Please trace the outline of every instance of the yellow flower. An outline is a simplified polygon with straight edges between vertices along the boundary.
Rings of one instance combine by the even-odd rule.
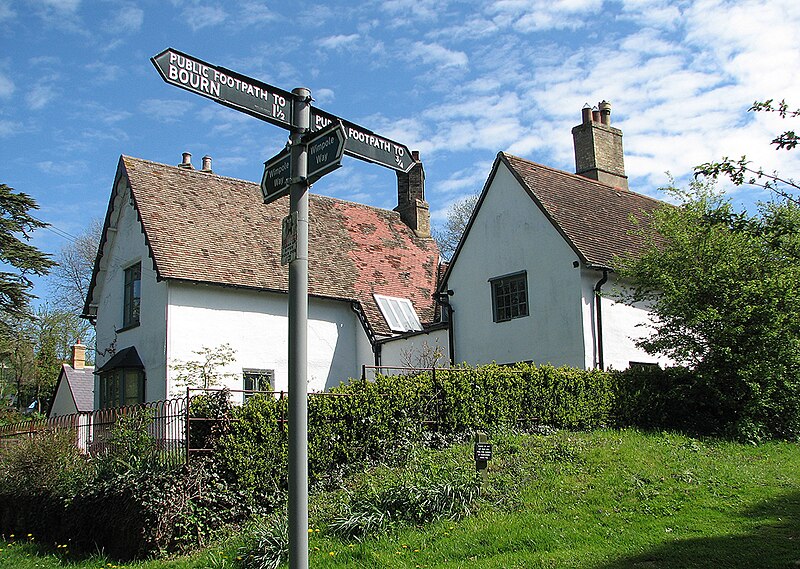
[[[330,550],[329,555],[332,557],[336,555],[336,552],[335,551],[331,551]]]

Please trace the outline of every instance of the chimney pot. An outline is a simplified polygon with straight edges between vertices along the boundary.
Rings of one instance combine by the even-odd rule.
[[[211,156],[207,155],[205,155],[202,159],[202,171],[205,172],[209,173],[213,173],[212,166],[212,160]]]
[[[592,122],[592,110],[588,103],[582,108],[582,124],[588,124]]]
[[[600,112],[596,107],[592,109],[592,122],[599,123],[601,122],[601,117]]]
[[[602,100],[598,105],[599,110],[601,117],[601,123],[605,125],[610,125],[611,105],[608,101]]]
[[[191,156],[192,156],[190,152],[186,152],[182,153],[182,161],[180,165],[179,163],[179,167],[185,168],[188,169],[193,169],[193,167],[191,161]]]

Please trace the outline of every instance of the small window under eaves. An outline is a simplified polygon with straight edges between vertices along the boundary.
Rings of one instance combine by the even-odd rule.
[[[400,298],[374,294],[375,299],[390,329],[395,332],[422,331],[422,325],[410,300],[405,298]]]

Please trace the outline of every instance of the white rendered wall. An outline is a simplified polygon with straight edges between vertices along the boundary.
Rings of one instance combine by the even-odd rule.
[[[415,335],[403,338],[398,338],[382,344],[381,349],[381,358],[382,374],[391,375],[404,372],[391,369],[393,367],[449,367],[448,331],[444,329]],[[433,366],[431,357],[436,351],[440,356]]]
[[[621,293],[624,289],[624,284],[619,281],[614,273],[609,273],[608,281],[601,288],[602,297],[603,359],[605,369],[625,370],[631,362],[642,363],[656,363],[663,366],[671,365],[671,360],[662,356],[651,355],[635,345],[637,340],[649,335],[651,320],[649,310],[645,304],[628,305],[621,301]],[[595,367],[598,361],[597,340],[596,308],[594,288],[602,276],[602,272],[587,270],[584,274],[584,297],[583,308],[585,323],[586,360],[585,365],[587,369]]]
[[[166,393],[163,379],[165,375],[166,323],[165,318],[166,296],[166,283],[156,281],[156,275],[136,212],[130,202],[129,192],[121,181],[118,187],[114,210],[101,264],[101,271],[95,290],[95,301],[99,303],[96,327],[96,370],[100,367],[118,351],[134,345],[146,369],[145,400],[150,401],[164,399]],[[123,326],[123,306],[124,270],[137,262],[141,262],[141,286],[140,325],[120,332]],[[95,408],[99,407],[99,384],[95,377]]]
[[[234,349],[236,359],[223,371],[232,375],[225,384],[232,389],[243,389],[242,369],[266,369],[275,371],[274,390],[288,390],[288,296],[283,294],[187,283],[170,282],[168,326],[170,389],[176,394],[174,364],[197,359],[195,351],[205,348],[214,348],[226,343]],[[369,344],[356,314],[352,310],[349,302],[309,298],[308,351],[308,391],[321,391],[335,386],[352,377],[359,377],[361,363],[372,363],[372,355],[369,349],[367,361],[362,361],[365,343]]]
[[[576,255],[505,166],[501,162],[453,267],[447,286],[456,293],[449,299],[453,307],[455,361],[479,364],[492,362],[507,363],[531,360],[538,364],[566,365],[581,367],[585,364],[580,270],[573,267]],[[498,323],[493,321],[490,279],[518,272],[527,270],[529,316]]]
[[[67,380],[61,371],[61,380],[58,386],[58,389],[55,394],[53,400],[48,417],[53,417],[74,414],[78,412]]]

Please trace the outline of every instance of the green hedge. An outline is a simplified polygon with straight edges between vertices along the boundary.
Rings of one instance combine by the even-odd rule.
[[[367,460],[384,460],[394,454],[400,454],[412,444],[432,435],[461,438],[479,430],[490,432],[511,429],[525,429],[544,424],[559,428],[588,429],[612,424],[615,392],[612,376],[603,372],[521,364],[514,366],[489,365],[476,368],[461,368],[404,376],[379,376],[373,381],[353,380],[334,389],[328,394],[310,394],[308,403],[309,473],[313,482],[347,465]],[[287,400],[273,397],[251,397],[243,407],[234,407],[224,433],[216,439],[214,458],[227,480],[247,493],[286,489],[287,425],[279,420],[288,417]]]
[[[0,456],[0,529],[2,533],[34,534],[37,539],[63,544],[70,538],[74,551],[102,550],[119,557],[143,556],[201,544],[219,528],[244,521],[254,513],[266,513],[282,505],[287,485],[287,399],[254,395],[242,406],[232,406],[225,392],[192,399],[191,416],[217,419],[196,422],[191,431],[192,447],[214,448],[213,456],[179,468],[160,465],[148,434],[146,417],[134,417],[116,426],[114,451],[100,460],[86,461],[66,436],[45,433]],[[488,365],[403,376],[379,376],[373,381],[353,380],[326,393],[308,395],[309,470],[312,481],[337,482],[334,474],[355,463],[402,458],[413,443],[462,439],[477,431],[527,430],[542,425],[575,430],[609,426],[677,429],[697,433],[718,431],[722,418],[714,404],[714,393],[696,376],[684,369],[641,368],[612,373],[520,364],[513,366]]]

